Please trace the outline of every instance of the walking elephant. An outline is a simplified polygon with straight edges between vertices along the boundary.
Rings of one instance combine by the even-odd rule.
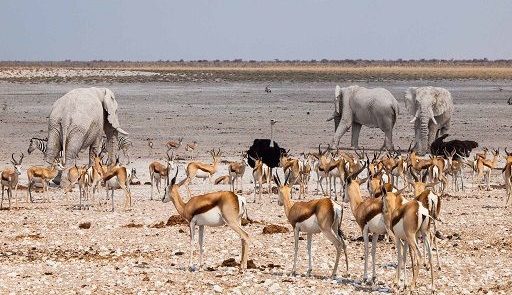
[[[59,152],[62,150],[63,159],[62,163],[64,167],[69,168],[77,157],[79,152],[84,149],[89,148],[89,164],[92,164],[93,158],[100,150],[102,137],[105,133],[107,140],[106,149],[108,153],[110,162],[115,158],[115,152],[114,143],[118,143],[118,134],[128,135],[120,126],[117,114],[118,104],[112,91],[106,88],[93,88],[80,88],[72,90],[60,98],[54,103],[50,114],[48,126],[48,143],[45,158],[46,162],[52,162],[59,156]]]
[[[414,149],[418,154],[422,155],[429,151],[430,146],[437,136],[443,135],[447,133],[450,127],[450,123],[454,108],[450,92],[444,88],[427,86],[428,87],[411,87],[406,90],[405,97],[405,105],[410,114],[414,116],[410,122],[415,123],[414,128],[415,132]]]
[[[383,147],[390,149],[394,149],[392,139],[392,132],[399,113],[399,109],[398,102],[388,90],[381,88],[368,89],[363,87],[357,86],[344,87],[336,86],[335,92],[334,113],[327,121],[334,120],[335,124],[335,134],[331,144],[337,147],[342,136],[352,127],[352,133],[351,146],[358,149],[358,143],[359,135],[362,125],[373,128],[379,128],[384,132],[385,136]]]

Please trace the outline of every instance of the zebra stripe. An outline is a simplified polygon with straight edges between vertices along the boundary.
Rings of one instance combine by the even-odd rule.
[[[118,137],[118,143],[117,141],[118,150],[121,150],[126,151],[132,144],[131,140],[127,137],[121,135],[119,136]],[[107,141],[106,140],[106,136],[102,137],[101,150],[106,150]]]

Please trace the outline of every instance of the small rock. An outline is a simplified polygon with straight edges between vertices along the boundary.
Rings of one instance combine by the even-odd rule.
[[[218,285],[214,285],[213,288],[214,292],[218,293],[222,293],[223,292],[223,288]]]

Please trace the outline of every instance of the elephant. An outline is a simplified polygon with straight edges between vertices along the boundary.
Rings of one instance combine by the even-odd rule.
[[[61,150],[63,155],[62,164],[65,167],[73,165],[80,151],[89,148],[89,165],[92,165],[94,158],[99,152],[103,135],[105,133],[107,140],[106,148],[109,158],[110,163],[115,157],[115,152],[114,143],[118,143],[118,134],[128,135],[128,133],[121,128],[117,114],[118,104],[112,91],[106,88],[78,88],[70,91],[60,98],[53,104],[48,123],[48,138],[47,151],[44,158],[48,162],[52,162],[58,157]]]
[[[410,114],[414,116],[410,122],[414,124],[415,136],[413,148],[418,154],[422,155],[426,153],[437,136],[442,136],[448,132],[454,108],[451,95],[449,91],[443,88],[427,86],[425,87],[411,87],[406,90],[404,98],[406,108]]]
[[[393,150],[392,133],[399,111],[398,103],[394,96],[387,90],[383,88],[375,88],[371,89],[362,87],[355,85],[342,88],[337,85],[335,89],[334,114],[327,121],[334,120],[335,126],[335,134],[331,144],[337,147],[342,136],[352,127],[351,147],[359,148],[358,143],[359,135],[362,125],[372,128],[380,128],[385,134],[385,138],[383,147],[389,150]]]

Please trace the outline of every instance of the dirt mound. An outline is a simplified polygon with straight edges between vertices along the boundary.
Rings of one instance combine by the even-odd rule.
[[[284,233],[288,233],[289,231],[290,230],[286,227],[278,225],[272,224],[268,225],[263,228],[263,234],[269,234]]]
[[[236,262],[237,261],[233,258],[229,258],[229,259],[223,261],[221,265],[221,266],[226,267],[239,267],[240,265],[240,263]],[[256,269],[258,268],[254,262],[254,260],[248,260],[247,264],[247,268],[250,269]]]
[[[160,222],[147,226],[150,228],[163,228],[167,225],[166,224],[164,221],[160,221]]]
[[[185,219],[179,215],[174,215],[170,216],[166,224],[166,226],[170,226],[183,225],[181,224],[185,225],[189,223]]]
[[[121,226],[123,227],[128,228],[142,228],[143,226],[143,224],[137,224],[132,222],[130,223],[129,223],[125,225]]]
[[[80,223],[78,227],[81,229],[89,229],[91,226],[91,222],[83,222],[81,223]]]

